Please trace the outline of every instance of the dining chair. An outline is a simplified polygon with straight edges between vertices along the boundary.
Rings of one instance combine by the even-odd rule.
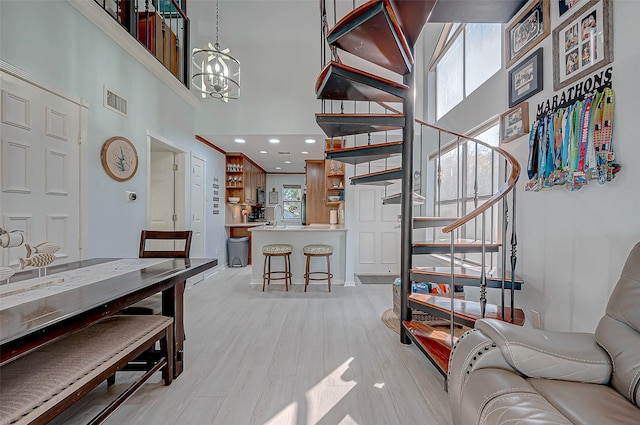
[[[139,258],[189,258],[192,235],[192,231],[169,231],[141,230],[139,253]],[[163,310],[162,293],[159,292],[126,308],[121,311],[122,314],[133,315],[157,315],[162,314]],[[130,362],[123,370],[132,370],[139,371],[149,367],[158,355],[158,351],[153,347],[143,353],[136,359]],[[178,344],[176,338],[180,338],[179,347],[185,338],[183,329],[174,328],[174,344]],[[109,387],[115,383],[115,374],[106,379]]]
[[[192,235],[192,231],[188,230],[180,231],[168,231],[142,230],[140,239],[139,254],[139,258],[189,258]],[[124,314],[162,314],[162,294],[158,293],[146,299],[132,305],[123,310]]]

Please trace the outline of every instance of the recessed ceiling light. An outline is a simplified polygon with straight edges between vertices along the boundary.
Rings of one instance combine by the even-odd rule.
[[[267,154],[267,151],[261,150],[260,153],[263,154]]]
[[[287,164],[291,164],[291,161],[286,161],[283,163]]]
[[[306,138],[305,143],[309,144],[313,144],[317,142],[316,141],[315,139],[307,139]]]
[[[246,140],[244,139],[237,138],[233,140],[235,141],[234,142],[242,144],[246,142]]]
[[[276,170],[281,170],[281,167],[275,167]]]
[[[302,150],[301,154],[305,155],[309,153],[307,151],[303,151]]]
[[[273,138],[275,139],[269,139],[269,143],[276,144],[281,142],[279,141],[281,140],[277,139]]]

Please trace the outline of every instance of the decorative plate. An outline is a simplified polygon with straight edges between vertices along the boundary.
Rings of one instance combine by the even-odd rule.
[[[138,166],[138,159],[137,152],[131,141],[124,137],[120,136],[116,136],[107,140],[102,146],[101,157],[102,165],[109,176],[118,181],[126,181],[132,178],[136,173]]]

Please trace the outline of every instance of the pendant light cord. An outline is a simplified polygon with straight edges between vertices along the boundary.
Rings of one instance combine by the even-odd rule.
[[[219,24],[219,0],[216,0],[216,41],[214,46],[215,50],[219,51],[220,50],[219,41],[219,28],[218,30]]]

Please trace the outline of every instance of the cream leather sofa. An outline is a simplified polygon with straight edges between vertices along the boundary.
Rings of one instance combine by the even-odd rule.
[[[481,424],[592,424],[597,425],[640,424],[640,242],[630,253],[618,282],[612,293],[604,316],[600,321],[594,334],[584,333],[555,332],[518,327],[496,320],[481,320],[476,322],[475,329],[465,334],[454,347],[450,358],[448,384],[454,425]]]

